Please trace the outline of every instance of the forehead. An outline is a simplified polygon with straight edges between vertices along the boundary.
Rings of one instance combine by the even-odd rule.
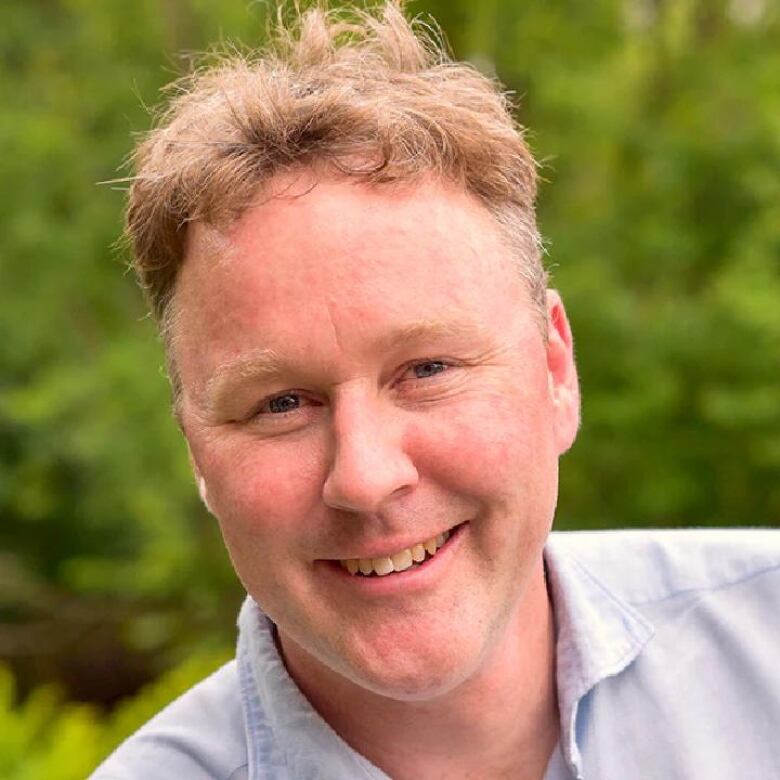
[[[322,332],[332,332],[335,340],[345,346],[364,334],[381,338],[383,328],[398,330],[427,319],[489,322],[500,296],[522,297],[522,285],[495,220],[477,200],[455,187],[431,181],[401,186],[372,186],[339,180],[322,180],[303,174],[281,178],[225,232],[200,224],[192,226],[177,292],[177,357],[203,363],[211,346],[230,358],[244,350],[292,344],[323,351]]]
[[[412,260],[420,273],[438,274],[446,265],[450,279],[466,274],[474,281],[487,281],[510,255],[497,222],[477,199],[452,184],[425,179],[417,183],[369,185],[353,180],[322,178],[307,170],[276,177],[259,196],[256,203],[224,231],[196,221],[188,231],[187,251],[178,287],[208,277],[267,272],[268,281],[276,284],[285,279],[295,283],[317,276],[337,279],[346,275],[350,280],[408,273],[404,260]]]

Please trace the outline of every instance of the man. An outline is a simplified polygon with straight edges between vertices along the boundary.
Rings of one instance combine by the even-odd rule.
[[[774,533],[549,535],[556,503],[558,458],[572,445],[579,424],[579,395],[569,324],[559,295],[547,288],[534,216],[535,164],[495,85],[467,66],[451,63],[389,3],[379,17],[355,12],[349,25],[317,9],[303,14],[296,34],[280,27],[274,48],[253,61],[234,60],[192,77],[138,153],[127,218],[137,270],[165,339],[175,405],[202,497],[219,522],[234,566],[249,595],[242,611],[237,658],[161,713],[110,757],[94,778],[574,778],[780,778],[777,639],[780,546]]]

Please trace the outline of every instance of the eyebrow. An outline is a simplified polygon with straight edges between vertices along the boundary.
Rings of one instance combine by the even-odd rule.
[[[394,329],[377,340],[376,345],[383,351],[390,351],[407,343],[428,339],[447,338],[465,338],[483,335],[486,329],[479,323],[456,321],[445,321],[422,319],[404,326]]]
[[[276,375],[281,372],[283,362],[276,352],[270,349],[255,349],[220,363],[206,381],[202,395],[205,406],[211,412],[216,408],[223,397],[236,383],[247,380],[256,380]]]
[[[272,349],[259,348],[221,362],[206,381],[202,397],[207,410],[212,411],[218,406],[222,398],[240,382],[258,380],[278,376],[289,364]],[[480,323],[472,323],[455,321],[451,322],[423,319],[392,330],[375,340],[372,347],[384,353],[391,352],[407,344],[412,344],[426,339],[459,338],[475,337],[484,334],[485,330]]]

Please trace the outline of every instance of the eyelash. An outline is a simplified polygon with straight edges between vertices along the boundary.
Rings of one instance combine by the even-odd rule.
[[[415,379],[420,380],[432,378],[447,372],[447,369],[452,368],[452,364],[445,360],[436,358],[437,359],[428,359],[415,361],[405,367],[404,373],[409,370],[424,366],[438,365],[442,367],[443,370],[434,372],[434,373],[424,377],[416,376]]]
[[[299,406],[292,410],[274,413],[270,411],[264,413],[264,409],[271,406],[274,402],[289,396],[302,398],[306,397],[306,392],[297,390],[288,390],[278,394],[274,395],[263,400],[256,410],[252,413],[251,417],[256,417],[262,414],[270,418],[283,418],[290,414],[298,411],[301,407]],[[311,401],[310,405],[315,406],[320,406],[320,402]]]

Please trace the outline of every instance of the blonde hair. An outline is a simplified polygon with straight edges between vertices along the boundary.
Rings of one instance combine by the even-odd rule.
[[[390,0],[379,11],[333,11],[317,5],[285,22],[281,14],[269,33],[269,45],[252,55],[232,54],[174,84],[174,94],[156,126],[136,148],[126,216],[126,233],[132,247],[134,268],[166,342],[177,276],[183,260],[187,224],[197,220],[221,226],[240,216],[270,179],[295,167],[324,166],[335,174],[374,184],[412,181],[424,175],[441,176],[477,197],[492,213],[505,234],[533,300],[543,312],[547,278],[541,260],[541,245],[535,222],[536,166],[519,126],[512,120],[510,103],[498,84],[466,64],[451,61],[436,31],[418,21],[407,21],[397,0]]]

